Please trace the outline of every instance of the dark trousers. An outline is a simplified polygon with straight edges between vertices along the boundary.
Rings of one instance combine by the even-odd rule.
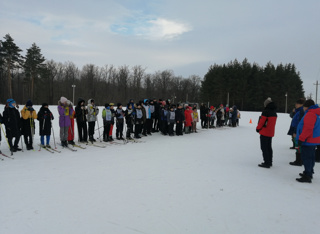
[[[146,133],[150,134],[151,133],[152,123],[152,119],[146,119],[145,123],[144,124],[143,134],[147,134]]]
[[[20,135],[16,136],[13,136],[7,132],[7,139],[11,150],[12,147],[17,148],[19,143],[20,137]],[[14,146],[12,143],[13,138],[15,138],[14,142]]]
[[[315,159],[315,150],[316,146],[312,145],[313,146],[308,146],[302,145],[301,148],[301,157],[305,170],[304,169],[304,174],[310,177],[311,177],[314,171]]]
[[[183,123],[181,121],[178,123],[176,123],[176,135],[183,135],[182,128],[183,130]]]
[[[265,164],[270,165],[272,165],[273,159],[272,141],[272,137],[268,137],[266,136],[260,135],[260,140],[261,148],[263,156],[263,157]]]
[[[109,138],[109,134],[111,126],[111,122],[104,122],[104,128],[103,135],[103,139],[106,140]]]
[[[118,139],[119,135],[121,138],[123,135],[123,128],[124,124],[123,119],[119,121],[117,121],[116,126],[116,136]]]
[[[81,142],[83,141],[87,141],[88,134],[87,130],[87,126],[86,122],[77,122],[78,132],[79,139],[77,139]]]
[[[131,124],[127,124],[127,126],[126,137],[129,138],[131,134],[132,132],[133,134],[133,125],[130,123]]]
[[[90,140],[93,139],[95,125],[95,121],[91,122],[88,122],[88,126],[89,125],[88,127],[89,137]]]
[[[317,145],[317,147],[315,155],[315,160],[316,162],[320,162],[320,145]]]
[[[33,142],[32,135],[30,134],[24,134],[24,141],[27,147],[28,145],[31,146],[33,145]]]
[[[173,135],[174,123],[169,123],[168,129],[169,133],[169,135]]]
[[[141,132],[141,126],[143,125],[139,123],[141,122],[137,122],[135,125],[135,137],[137,137]]]
[[[157,117],[155,117],[153,124],[153,129],[154,131],[158,131],[159,129],[159,118]]]

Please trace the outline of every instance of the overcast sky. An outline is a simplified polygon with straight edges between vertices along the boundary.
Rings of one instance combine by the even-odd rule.
[[[147,68],[147,72],[151,73],[155,71],[168,69],[173,70],[175,75],[186,77],[194,74],[203,77],[208,70],[209,66],[215,63],[222,64],[235,59],[241,61],[246,57],[250,63],[255,62],[262,66],[270,61],[276,65],[280,63],[294,63],[301,74],[307,96],[312,92],[314,99],[316,86],[312,84],[320,79],[320,0],[303,1],[299,0],[270,0],[266,1],[254,0],[245,0],[241,1],[229,0],[222,1],[210,0],[187,1],[183,0],[93,0],[89,1],[73,0],[44,0],[40,1],[32,0],[1,0],[0,9],[0,35],[1,39],[8,33],[12,36],[18,46],[25,52],[35,42],[41,49],[46,59],[61,62],[72,61],[80,68],[84,65],[90,63],[100,66],[111,64],[116,66],[127,65],[131,66],[138,65]],[[319,88],[318,100],[320,100],[320,86]]]

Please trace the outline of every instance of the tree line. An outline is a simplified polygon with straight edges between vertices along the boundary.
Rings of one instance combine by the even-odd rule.
[[[223,65],[213,64],[209,69],[203,79],[200,92],[202,100],[217,105],[221,103],[229,103],[229,105],[236,105],[240,110],[255,111],[260,111],[263,107],[263,103],[266,98],[269,97],[276,103],[278,111],[284,112],[287,104],[287,109],[289,112],[298,98],[304,97],[303,83],[300,77],[300,73],[296,69],[295,65],[290,63],[285,65],[279,64],[276,66],[269,62],[263,67],[255,63],[250,64],[246,58],[241,62],[235,60]]]
[[[28,50],[25,57],[21,55],[22,50],[15,44],[13,39],[8,33],[0,43],[0,98],[3,102],[9,97],[14,97],[18,103],[25,103],[27,99],[32,99],[33,103],[38,104],[45,102],[55,105],[61,96],[65,96],[72,101],[73,97],[73,90],[76,103],[79,96],[86,99],[93,98],[98,105],[103,105],[107,102],[121,102],[125,105],[130,98],[138,101],[144,98],[155,98],[170,99],[174,102],[198,102],[201,82],[201,78],[195,75],[185,78],[179,76],[175,76],[172,70],[157,71],[152,74],[146,72],[146,68],[144,68],[140,65],[130,67],[126,65],[116,67],[112,65],[107,65],[100,67],[93,64],[87,64],[80,69],[72,62],[67,62],[63,63],[44,59],[46,58],[41,54],[41,50],[34,42]]]
[[[25,56],[21,55],[22,50],[17,45],[8,33],[0,43],[0,104],[10,97],[23,104],[30,98],[36,105],[44,102],[55,104],[62,95],[73,101],[73,90],[76,103],[79,96],[85,99],[94,98],[97,105],[103,105],[107,102],[120,102],[124,104],[130,99],[137,101],[145,98],[170,99],[174,103],[182,102],[197,103],[203,102],[215,106],[221,104],[237,105],[241,110],[254,111],[259,111],[263,108],[262,103],[267,97],[271,97],[276,103],[282,113],[285,109],[286,103],[291,106],[299,98],[305,96],[300,75],[294,64],[280,64],[276,66],[269,62],[264,67],[255,63],[250,64],[246,58],[241,62],[235,60],[223,65],[211,65],[203,79],[196,75],[192,75],[187,78],[176,76],[172,70],[157,71],[151,74],[146,72],[146,68],[139,65],[131,67],[124,65],[116,67],[112,65],[107,65],[100,67],[93,64],[86,64],[80,69],[72,62],[58,62],[46,59],[42,54],[40,49],[34,42],[27,51]]]

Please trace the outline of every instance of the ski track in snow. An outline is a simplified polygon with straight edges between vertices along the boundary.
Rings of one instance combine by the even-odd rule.
[[[287,133],[291,119],[288,114],[278,114],[276,129],[276,135],[273,139],[274,165],[270,170],[256,166],[262,161],[259,136],[254,130],[261,112],[241,112],[240,126],[236,128],[199,129],[198,133],[171,137],[157,133],[141,139],[146,142],[140,144],[136,143],[121,145],[112,144],[105,148],[89,146],[85,149],[76,148],[77,153],[58,147],[61,153],[50,153],[44,150],[18,152],[14,154],[15,160],[5,158],[0,163],[0,227],[0,233],[11,234],[102,233],[194,234],[199,233],[314,233],[318,231],[320,210],[318,203],[320,192],[319,164],[316,164],[313,184],[302,184],[295,181],[303,167],[293,167],[288,164],[295,159],[295,151],[289,149],[292,143]],[[58,115],[56,106],[49,106],[55,117],[54,122],[55,143],[59,143]],[[41,141],[38,133],[39,125],[37,120],[34,147]],[[4,154],[9,153],[6,143],[2,138],[1,149]],[[35,106],[35,111],[39,110],[41,106]],[[96,131],[95,138],[100,135]],[[103,121],[99,118],[100,126]],[[0,105],[1,112],[4,105]],[[249,124],[251,118],[253,123]]]

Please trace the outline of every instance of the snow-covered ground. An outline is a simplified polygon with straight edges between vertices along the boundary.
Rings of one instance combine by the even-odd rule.
[[[143,138],[145,143],[130,143],[122,146],[114,145],[103,148],[88,146],[86,150],[78,149],[77,153],[63,149],[61,154],[35,150],[15,153],[14,160],[4,158],[0,163],[0,233],[7,234],[80,234],[84,233],[93,234],[101,233],[114,234],[146,233],[151,234],[254,233],[319,233],[320,204],[319,206],[320,188],[319,164],[316,164],[314,179],[311,184],[297,183],[295,179],[304,167],[289,166],[289,162],[294,160],[295,151],[288,149],[291,145],[290,137],[286,135],[291,120],[288,115],[279,114],[276,129],[276,135],[273,140],[274,158],[274,166],[268,170],[257,166],[262,160],[258,134],[254,131],[260,113],[250,112],[243,112],[239,127],[208,130],[201,130],[197,133],[176,137],[163,136],[158,133]],[[54,124],[56,141],[59,141],[58,115],[55,107],[50,106],[56,117]],[[9,153],[4,138],[1,143],[1,148],[4,153]],[[38,122],[35,142],[39,143]],[[1,113],[4,105],[0,105]]]

